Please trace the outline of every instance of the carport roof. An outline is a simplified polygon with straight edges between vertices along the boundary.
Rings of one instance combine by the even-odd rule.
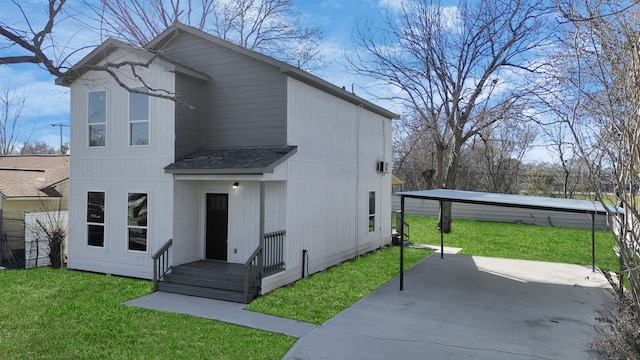
[[[442,210],[442,202],[456,202],[498,206],[557,211],[563,212],[586,213],[591,215],[591,244],[592,266],[593,271],[595,272],[595,234],[594,219],[595,215],[604,215],[617,212],[623,213],[624,212],[611,205],[607,210],[600,202],[589,200],[566,199],[543,197],[467,191],[447,189],[434,189],[430,190],[403,192],[398,193],[401,198],[401,211],[404,215],[404,197],[439,201]],[[404,246],[401,246],[400,257],[400,290],[403,290],[404,266]],[[441,227],[441,259],[444,255],[444,234]],[[400,226],[401,245],[404,241],[404,226]]]
[[[433,200],[490,205],[555,211],[594,214],[608,214],[607,209],[599,202],[591,200],[583,200],[517,195],[444,189],[428,190],[401,192],[398,195],[406,197]],[[612,206],[608,212],[616,211]]]

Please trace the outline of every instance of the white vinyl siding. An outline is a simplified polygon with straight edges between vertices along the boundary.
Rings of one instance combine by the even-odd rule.
[[[150,121],[148,146],[130,146],[129,121],[130,112],[129,105],[130,92],[115,82],[111,76],[103,72],[89,71],[71,86],[71,148],[70,189],[72,194],[81,194],[70,198],[68,268],[150,279],[153,274],[153,262],[149,254],[154,253],[169,239],[173,237],[173,182],[171,174],[165,174],[163,168],[174,161],[175,121],[175,101],[149,96]],[[148,210],[146,251],[129,250],[128,203],[128,193],[148,193]],[[105,147],[97,148],[89,147],[87,124],[88,92],[105,90],[107,95],[106,105],[107,141]],[[106,208],[104,224],[104,248],[87,245],[87,195],[88,191],[104,191]],[[150,88],[165,89],[174,94],[174,74],[155,64],[148,67],[136,70]],[[108,61],[113,63],[125,61],[140,62],[144,60],[121,51],[116,51],[109,55]],[[119,74],[130,88],[141,86],[134,75],[122,68]],[[182,237],[175,240],[172,251],[178,248],[175,244],[179,241],[184,241]]]
[[[310,259],[305,268],[310,274],[391,243],[391,217],[384,214],[390,214],[391,173],[377,173],[377,164],[381,161],[389,162],[391,158],[391,120],[366,109],[339,99],[300,81],[289,78],[288,85],[287,144],[298,145],[297,153],[286,162],[287,177],[286,186],[287,243],[286,258],[287,270],[285,274],[278,274],[263,280],[263,293],[300,277],[303,249]],[[369,232],[369,192],[375,192],[375,231]]]

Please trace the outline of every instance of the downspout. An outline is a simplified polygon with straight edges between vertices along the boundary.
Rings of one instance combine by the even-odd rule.
[[[378,210],[379,216],[379,248],[382,248],[383,239],[382,232],[382,215],[383,217],[382,210],[382,199],[384,184],[384,178],[387,174],[383,173],[380,179],[380,192],[379,190],[380,195],[378,197],[380,202],[379,211]],[[382,127],[382,132],[383,154],[383,162],[386,162],[386,133],[385,122],[384,118],[381,119]]]
[[[360,226],[359,217],[359,210],[360,188],[360,131],[361,113],[363,107],[361,103],[358,107],[356,119],[356,182],[355,193],[356,191],[355,200],[355,242],[355,254],[354,258],[357,258],[359,255],[359,230]]]

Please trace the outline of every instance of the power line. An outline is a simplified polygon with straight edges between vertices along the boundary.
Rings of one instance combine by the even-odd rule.
[[[58,124],[50,124],[51,126],[56,127],[56,126],[59,127],[60,131],[60,146],[59,151],[62,155],[63,140],[63,136],[62,131],[63,127],[70,127],[70,125],[68,124],[56,123]]]

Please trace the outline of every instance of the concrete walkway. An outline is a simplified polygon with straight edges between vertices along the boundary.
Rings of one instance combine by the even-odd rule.
[[[220,321],[300,338],[316,327],[316,325],[277,317],[249,311],[244,309],[247,304],[236,303],[163,292],[156,292],[125,302],[125,305],[190,315]]]
[[[130,305],[203,317],[288,335],[300,338],[283,359],[291,360],[314,359],[386,359],[394,358],[419,359],[588,359],[593,327],[598,313],[612,298],[609,285],[603,275],[585,266],[445,254],[444,260],[434,253],[405,273],[404,291],[399,291],[399,278],[394,279],[320,326],[246,311],[242,304],[164,293],[155,293],[124,303]]]

